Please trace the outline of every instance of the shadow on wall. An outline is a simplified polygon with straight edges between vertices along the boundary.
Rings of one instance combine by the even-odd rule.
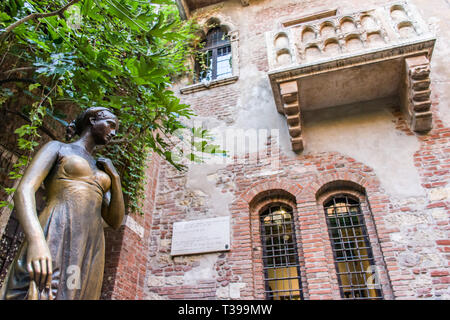
[[[414,135],[408,135],[396,129],[394,124],[396,120],[392,112],[397,105],[393,99],[383,99],[374,101],[366,102],[331,108],[316,110],[304,113],[304,133],[306,144],[303,154],[334,151],[353,158],[374,169],[384,189],[393,196],[423,196],[425,193],[421,185],[419,174],[413,162],[414,153],[420,148],[420,143]]]

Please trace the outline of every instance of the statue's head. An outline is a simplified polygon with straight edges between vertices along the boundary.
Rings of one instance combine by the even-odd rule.
[[[66,140],[70,140],[73,136],[77,135],[81,136],[86,130],[90,130],[96,144],[100,145],[104,145],[110,142],[110,141],[116,134],[119,125],[118,118],[114,115],[112,111],[104,107],[93,107],[85,110],[73,121],[67,126],[66,135]]]

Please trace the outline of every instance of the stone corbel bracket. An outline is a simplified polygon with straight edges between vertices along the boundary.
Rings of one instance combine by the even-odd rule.
[[[297,152],[301,152],[304,148],[302,135],[302,125],[301,112],[299,103],[298,90],[298,85],[297,81],[292,81],[288,82],[280,83],[280,90],[281,98],[283,105],[283,112],[287,119],[288,128],[291,139],[292,147],[293,151]]]
[[[432,112],[430,111],[431,105],[430,97],[431,93],[430,86],[430,63],[426,55],[421,55],[415,57],[405,58],[405,69],[404,80],[400,95],[403,112],[404,112],[409,123],[411,130],[419,133],[431,130],[432,126]]]

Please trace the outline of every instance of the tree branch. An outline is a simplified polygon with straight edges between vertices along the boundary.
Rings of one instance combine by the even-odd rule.
[[[8,74],[18,72],[28,71],[36,69],[36,67],[19,67],[21,68],[17,68],[9,70],[3,72],[3,74]]]
[[[20,112],[7,109],[3,109],[6,111],[4,112],[10,113],[16,115],[20,117],[26,121],[30,123],[32,123],[31,119],[24,114]],[[58,139],[51,131],[51,130],[42,125],[38,127],[41,131],[48,135],[48,136],[54,140],[58,140]]]
[[[71,1],[61,8],[55,11],[47,13],[33,13],[21,19],[10,25],[5,29],[4,34],[7,34],[20,25],[30,20],[44,18],[58,15],[59,16],[61,17],[66,10],[71,6],[75,4],[81,0],[71,0]]]
[[[8,78],[10,79],[6,79],[0,80],[0,85],[3,85],[4,83],[13,82],[17,82],[32,83],[36,83],[37,81],[32,79],[24,78]]]

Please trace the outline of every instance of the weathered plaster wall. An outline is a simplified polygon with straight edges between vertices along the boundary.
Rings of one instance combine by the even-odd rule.
[[[433,93],[436,99],[443,102],[438,112],[440,117],[446,126],[450,126],[450,108],[448,107],[448,103],[450,96],[450,82],[449,78],[450,72],[450,67],[448,63],[448,58],[450,54],[450,47],[449,43],[450,35],[450,21],[446,18],[450,13],[450,5],[448,1],[444,0],[434,0],[430,1],[422,0],[414,0],[413,2],[424,17],[432,31],[433,29],[437,38],[436,45],[431,63],[433,71],[432,75]]]
[[[246,160],[246,152],[238,149],[232,155],[237,157],[236,163],[193,164],[187,173],[180,173],[163,163],[161,168],[151,234],[147,278],[146,297],[151,299],[180,298],[264,298],[259,289],[262,276],[255,275],[251,266],[255,259],[249,245],[259,245],[252,240],[249,222],[242,222],[248,214],[248,204],[235,205],[245,191],[257,182],[288,180],[303,187],[328,175],[345,177],[355,173],[364,181],[368,181],[368,197],[376,216],[378,237],[370,240],[380,244],[392,289],[391,298],[419,298],[450,299],[448,259],[448,224],[450,191],[448,187],[450,163],[450,111],[448,107],[449,89],[448,53],[450,4],[444,0],[414,0],[409,2],[416,6],[438,38],[432,60],[432,95],[434,122],[433,131],[423,136],[410,131],[395,101],[389,99],[320,110],[305,114],[304,133],[306,143],[305,150],[300,154],[292,153],[285,118],[277,112],[267,74],[268,69],[264,33],[278,27],[278,22],[337,6],[340,12],[362,10],[360,1],[350,0],[340,1],[338,6],[332,0],[288,1],[254,0],[245,8],[236,0],[222,3],[200,10],[206,21],[209,12],[215,17],[232,23],[239,31],[239,79],[235,83],[189,94],[179,94],[182,101],[191,105],[198,114],[197,118],[221,141],[226,130],[237,129],[249,130],[278,129],[278,134],[257,144],[258,148],[268,151],[268,155],[259,162]],[[233,218],[232,248],[231,252],[170,258],[171,228],[172,222],[231,214]],[[340,298],[338,293],[315,287],[317,273],[308,270],[306,261],[307,280],[311,298]],[[380,0],[363,3],[366,8],[387,4],[391,1]],[[332,274],[322,285],[335,286]],[[326,231],[318,228],[316,232],[321,237],[326,237]],[[175,90],[188,85],[186,81],[176,85]],[[326,269],[330,274],[334,273],[331,261]],[[313,259],[330,259],[321,255]]]
[[[268,1],[257,1],[256,3],[243,9],[239,3],[223,3],[216,6],[221,9],[218,15],[226,17],[239,27],[240,37],[240,78],[238,83],[239,91],[231,116],[232,121],[213,121],[209,127],[207,121],[205,126],[213,129],[212,133],[217,133],[219,141],[226,129],[259,129],[279,129],[280,143],[283,152],[294,157],[291,147],[285,119],[276,110],[268,78],[266,74],[267,66],[263,66],[264,59],[255,60],[253,56],[265,51],[263,37],[260,30],[266,31],[276,27],[278,22],[300,14],[296,12],[286,15],[280,15],[271,23],[264,18],[264,27],[258,28],[249,17],[260,15],[265,12],[269,14],[277,12],[276,5],[285,8],[299,1],[276,3]],[[357,157],[373,167],[376,171],[381,173],[380,178],[384,186],[389,188],[394,194],[405,195],[417,195],[424,192],[420,188],[418,174],[413,162],[413,156],[419,145],[417,139],[396,130],[388,114],[384,113],[384,119],[380,119],[381,114],[375,115],[370,110],[368,115],[362,111],[360,116],[365,117],[364,124],[354,123],[355,117],[331,117],[326,123],[321,119],[323,112],[317,113],[317,121],[312,114],[305,123],[305,133],[308,152],[327,150],[327,145],[318,141],[328,134],[327,126],[339,126],[339,135],[330,135],[330,137],[344,142],[339,145],[340,152]],[[432,60],[433,74],[433,85],[438,87],[434,95],[441,94],[447,94],[448,76],[447,65],[444,61],[448,45],[442,39],[449,32],[444,28],[445,34],[439,34],[435,52]],[[439,31],[447,22],[432,16],[427,19],[426,12],[422,12],[432,29]],[[344,1],[338,5],[341,12],[359,10],[353,1]],[[436,15],[441,4],[437,3],[433,5],[416,2],[419,10],[424,8]],[[326,6],[322,1],[318,7],[313,7],[314,1],[306,3],[307,12],[319,11]],[[440,108],[438,112],[444,122],[450,115],[448,108]],[[360,143],[355,148],[345,142],[355,140],[357,137]],[[366,7],[388,3],[390,1],[374,1]],[[385,158],[392,161],[387,163],[383,159],[388,153],[392,156]],[[399,173],[399,180],[391,174]],[[202,106],[194,104],[197,109],[203,109]],[[355,136],[353,140],[348,140],[348,136]],[[398,150],[401,145],[400,152],[391,152],[391,150]],[[330,140],[330,145],[335,151],[334,145]],[[358,134],[354,135],[356,127]],[[393,180],[399,181],[393,185]],[[435,9],[430,11],[429,6]],[[382,105],[378,108],[387,108]]]
[[[395,118],[392,113],[392,109],[396,105],[385,101],[376,101],[368,103],[334,108],[310,112],[313,114],[305,114],[305,136],[306,146],[304,152],[309,153],[335,151],[353,158],[373,168],[385,190],[393,197],[401,197],[422,196],[426,193],[421,185],[419,173],[414,164],[414,154],[420,148],[420,143],[414,136],[396,130],[395,123]]]

